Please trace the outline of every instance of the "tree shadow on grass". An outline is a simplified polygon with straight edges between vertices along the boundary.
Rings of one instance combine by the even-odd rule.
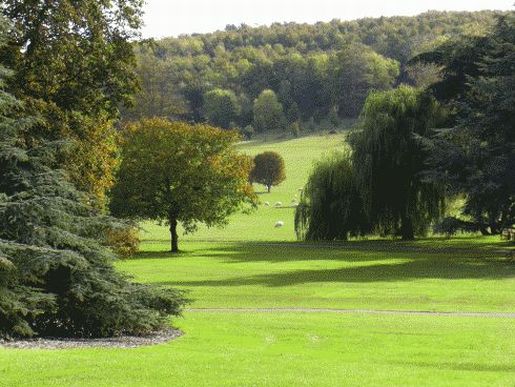
[[[377,249],[371,249],[368,243],[360,249],[353,246],[348,249],[324,248],[317,249],[304,247],[305,255],[291,247],[300,244],[249,244],[241,243],[215,247],[199,255],[203,257],[223,260],[220,264],[238,263],[242,264],[263,261],[273,263],[308,260],[332,260],[351,263],[354,265],[338,268],[322,269],[301,269],[285,271],[274,271],[271,265],[271,273],[217,279],[193,281],[166,281],[159,284],[174,286],[203,287],[256,285],[274,287],[288,286],[311,283],[337,282],[344,283],[360,283],[406,281],[421,279],[440,279],[451,280],[474,279],[507,279],[515,277],[515,265],[498,253],[484,250],[456,249],[437,250],[424,247],[409,250],[403,249],[392,243],[372,244]]]

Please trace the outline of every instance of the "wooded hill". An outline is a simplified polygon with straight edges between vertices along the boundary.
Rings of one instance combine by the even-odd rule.
[[[267,129],[285,128],[296,122],[313,122],[327,119],[335,125],[343,117],[356,117],[360,112],[367,94],[371,89],[385,90],[404,82],[419,87],[434,82],[438,74],[437,67],[421,64],[409,66],[407,61],[415,55],[431,49],[450,38],[462,35],[483,35],[491,29],[499,12],[490,11],[472,12],[437,12],[431,11],[414,17],[369,18],[352,21],[333,20],[327,23],[305,24],[289,23],[258,27],[228,25],[225,30],[207,34],[184,35],[176,38],[167,38],[154,42],[142,42],[137,45],[138,72],[141,82],[141,90],[136,98],[134,107],[123,112],[125,119],[159,116],[198,122],[206,121],[225,128],[255,126],[255,103],[261,110],[269,108],[279,112],[275,120],[269,123]],[[258,103],[259,96],[266,90],[265,94]]]

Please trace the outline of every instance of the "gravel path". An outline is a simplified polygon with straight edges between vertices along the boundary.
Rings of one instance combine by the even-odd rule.
[[[402,310],[383,310],[361,309],[346,309],[324,308],[280,307],[275,308],[190,308],[186,310],[189,312],[220,312],[243,313],[279,313],[283,312],[306,313],[328,313],[351,314],[366,314],[389,315],[428,315],[441,316],[464,317],[510,318],[515,318],[515,312],[464,312],[460,312],[424,311]]]
[[[160,344],[168,342],[179,337],[183,334],[180,330],[169,329],[151,335],[139,337],[137,336],[124,336],[112,338],[92,339],[70,339],[42,338],[21,340],[5,341],[0,340],[0,347],[23,349],[61,349],[84,348],[134,348],[142,346],[148,346]]]

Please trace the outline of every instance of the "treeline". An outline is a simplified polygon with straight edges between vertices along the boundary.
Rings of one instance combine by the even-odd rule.
[[[415,55],[435,47],[449,38],[465,35],[484,35],[494,25],[495,11],[472,12],[428,12],[415,17],[396,17],[342,21],[334,20],[328,23],[306,24],[274,24],[269,27],[227,26],[225,30],[209,34],[194,34],[138,44],[136,50],[141,91],[137,94],[133,108],[124,111],[124,119],[129,120],[157,116],[196,122],[206,122],[226,128],[235,127],[257,130],[283,129],[300,122],[312,124],[325,119],[336,125],[341,118],[357,117],[370,90],[388,90],[402,82],[417,86],[423,86],[434,82],[438,69],[432,64],[408,64],[409,60]],[[263,125],[262,109],[264,103],[264,109],[273,111],[276,119]]]

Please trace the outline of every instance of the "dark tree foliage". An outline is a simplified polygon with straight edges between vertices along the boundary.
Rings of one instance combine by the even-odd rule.
[[[363,206],[350,157],[347,153],[340,153],[320,162],[314,168],[302,193],[301,199],[295,213],[295,228],[298,239],[305,240],[346,240],[350,237],[365,235],[371,231]]]
[[[235,122],[238,118],[240,111],[240,107],[236,95],[231,90],[214,89],[204,95],[204,102],[205,100],[204,108],[206,117],[211,124],[224,129],[228,129],[231,127],[231,123]]]
[[[114,121],[118,116],[119,106],[130,102],[132,95],[138,87],[134,70],[135,60],[131,39],[137,36],[137,31],[141,24],[141,14],[142,0],[99,1],[95,0],[69,1],[3,0],[0,11],[14,26],[9,32],[7,44],[0,53],[2,63],[15,72],[8,82],[8,91],[23,102],[28,112],[42,117],[24,136],[32,142],[66,139],[70,144],[69,151],[59,155],[60,165],[64,166],[78,188],[94,195],[99,206],[104,205],[105,191],[112,185],[116,154]]]
[[[250,173],[250,182],[262,184],[266,186],[269,193],[272,186],[278,185],[286,179],[284,160],[281,155],[276,152],[268,151],[257,155],[254,158],[254,165]]]
[[[288,23],[254,28],[244,25],[208,34],[198,34],[162,39],[153,47],[138,45],[137,54],[140,64],[138,73],[143,89],[136,99],[135,114],[127,111],[126,118],[140,118],[158,116],[170,117],[170,111],[185,120],[205,121],[203,95],[213,89],[233,90],[244,112],[245,101],[253,101],[263,90],[270,89],[276,93],[286,113],[295,102],[298,106],[302,120],[307,121],[313,116],[318,120],[327,118],[333,106],[337,106],[340,116],[358,116],[367,94],[372,89],[387,89],[410,78],[407,62],[410,58],[447,37],[484,34],[494,23],[494,11],[472,12],[429,12],[413,17],[369,18],[352,21],[334,20],[328,23],[304,24]],[[241,129],[250,123],[248,114],[241,114],[236,123]],[[172,110],[170,104],[177,107]]]
[[[54,163],[55,148],[63,144],[42,143],[28,146],[22,135],[34,121],[23,118],[22,107],[13,96],[0,89],[0,338],[39,336],[94,337],[114,336],[124,334],[144,334],[166,327],[169,315],[178,315],[184,300],[179,292],[171,290],[163,290],[131,282],[113,267],[114,255],[97,241],[104,239],[104,233],[115,225],[113,219],[101,215],[88,204],[91,200],[88,195],[78,192],[68,180],[64,172],[50,168]],[[3,88],[4,68],[0,66],[0,82]]]
[[[437,126],[443,117],[440,107],[432,97],[421,91],[405,86],[391,91],[370,93],[361,116],[360,131],[355,133],[350,139],[353,152],[353,162],[359,189],[368,218],[378,232],[384,235],[400,235],[404,239],[413,239],[415,235],[423,235],[432,221],[438,219],[443,212],[444,192],[438,184],[424,181],[421,174],[425,167],[428,154],[424,149],[422,139],[431,134],[431,129]]]
[[[441,101],[448,104],[454,113],[450,124],[451,129],[439,131],[428,144],[431,155],[428,178],[447,185],[449,191],[457,193],[467,193],[464,214],[471,218],[484,234],[499,233],[503,227],[508,227],[515,223],[515,12],[499,18],[497,26],[492,33],[484,37],[450,42],[429,53],[419,56],[417,60],[435,63],[444,67],[444,79],[431,87],[435,94]]]

